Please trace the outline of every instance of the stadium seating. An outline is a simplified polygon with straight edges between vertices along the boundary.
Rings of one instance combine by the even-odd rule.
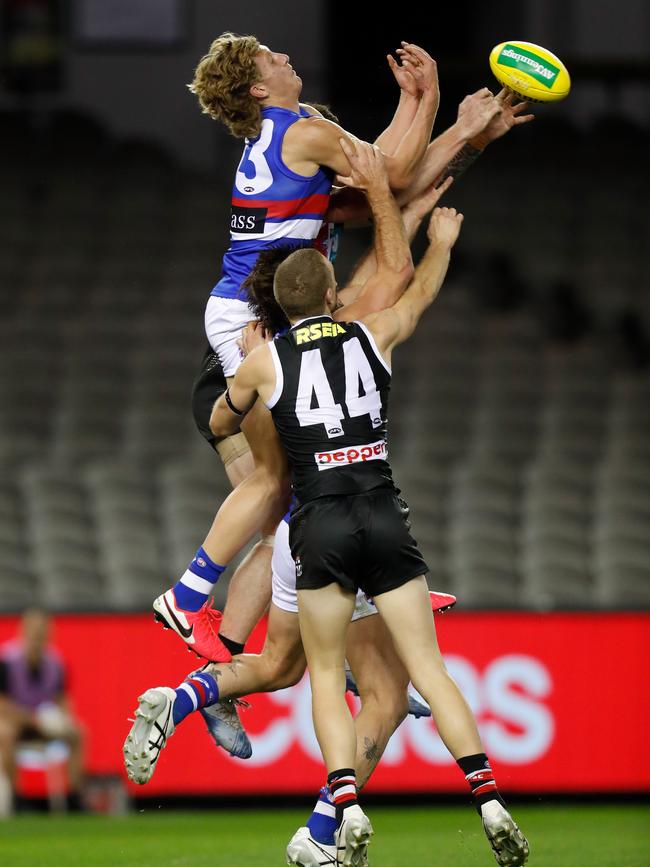
[[[396,478],[410,504],[413,530],[431,567],[430,584],[459,594],[465,607],[621,608],[650,606],[650,383],[643,340],[625,341],[613,326],[624,315],[637,331],[650,326],[650,304],[644,292],[643,239],[650,240],[650,217],[642,197],[612,195],[644,181],[643,138],[636,158],[617,164],[616,176],[593,186],[591,142],[576,135],[575,158],[569,166],[541,153],[538,174],[527,177],[525,207],[521,200],[521,154],[496,150],[448,195],[467,215],[458,257],[440,296],[409,344],[395,355],[391,447]],[[141,609],[186,566],[229,488],[218,461],[194,430],[190,409],[190,387],[204,348],[203,310],[225,240],[227,193],[223,179],[196,177],[151,148],[121,145],[103,139],[95,152],[43,155],[35,172],[27,139],[9,161],[0,159],[0,468],[0,608],[14,611],[37,599],[56,610]],[[353,239],[337,267],[344,273],[361,247]],[[599,141],[600,160],[618,152],[615,139]],[[217,591],[217,603],[223,603],[227,581]],[[560,278],[571,287],[551,290]]]

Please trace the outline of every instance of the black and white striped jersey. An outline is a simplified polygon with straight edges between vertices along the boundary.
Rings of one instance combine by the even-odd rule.
[[[294,492],[300,505],[322,496],[359,494],[381,487],[394,487],[387,457],[387,415],[391,373],[366,326],[360,322],[335,322],[330,316],[322,315],[301,321],[269,345],[276,370],[276,389],[267,404],[291,463]]]

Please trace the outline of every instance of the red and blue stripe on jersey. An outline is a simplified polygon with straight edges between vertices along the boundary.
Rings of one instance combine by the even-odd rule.
[[[237,172],[233,189],[231,219],[231,244],[223,259],[221,278],[210,294],[215,296],[247,300],[240,286],[251,271],[260,252],[278,246],[300,247],[313,246],[319,234],[328,205],[332,182],[332,172],[321,167],[312,177],[302,176],[290,170],[282,159],[282,143],[287,129],[302,117],[308,117],[309,113],[301,108],[300,114],[284,108],[270,107],[262,109],[262,130],[257,138],[247,141]]]

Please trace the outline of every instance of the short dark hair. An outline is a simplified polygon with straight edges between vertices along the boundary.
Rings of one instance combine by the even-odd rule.
[[[333,278],[326,258],[314,248],[302,248],[292,253],[276,270],[274,282],[274,295],[279,305],[290,320],[322,312],[326,292],[333,284]]]

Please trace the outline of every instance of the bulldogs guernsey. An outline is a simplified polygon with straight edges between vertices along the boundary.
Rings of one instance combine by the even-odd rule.
[[[296,247],[315,246],[322,228],[323,218],[328,207],[333,175],[331,171],[321,168],[313,176],[307,177],[292,172],[284,163],[281,156],[283,139],[288,128],[302,117],[310,117],[309,113],[301,107],[299,114],[285,108],[267,107],[262,110],[262,127],[260,135],[254,139],[247,139],[243,155],[237,171],[233,189],[231,219],[231,244],[223,259],[221,278],[212,291],[213,296],[247,301],[241,290],[241,284],[248,277],[260,252],[265,249],[281,246]]]
[[[269,344],[276,369],[276,389],[268,403],[279,435],[291,462],[294,492],[299,506],[319,497],[365,493],[380,488],[393,488],[392,474],[387,458],[387,411],[391,374],[367,328],[361,322],[336,322],[324,315],[303,320]]]

